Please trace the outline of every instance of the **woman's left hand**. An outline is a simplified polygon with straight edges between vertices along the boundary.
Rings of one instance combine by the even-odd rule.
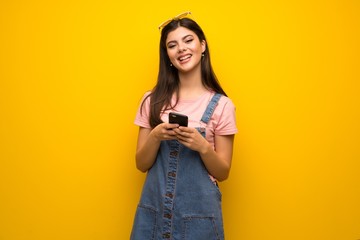
[[[208,147],[208,141],[199,133],[197,129],[188,127],[183,127],[181,126],[177,128],[172,129],[175,131],[177,140],[182,144],[191,149],[195,151],[201,152],[203,150]]]

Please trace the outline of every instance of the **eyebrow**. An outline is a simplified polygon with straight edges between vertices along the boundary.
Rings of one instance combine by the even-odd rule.
[[[193,37],[193,35],[191,34],[189,34],[187,35],[183,37],[182,36],[182,40],[183,40],[190,36]],[[174,40],[172,40],[166,43],[167,46],[169,43],[174,43],[172,42],[176,43],[178,41]]]

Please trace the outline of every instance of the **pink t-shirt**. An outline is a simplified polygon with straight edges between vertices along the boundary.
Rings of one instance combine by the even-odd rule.
[[[188,100],[180,100],[174,109],[166,110],[161,116],[162,122],[168,122],[168,117],[170,112],[177,112],[188,116],[188,127],[206,127],[206,139],[214,148],[214,135],[232,135],[237,133],[235,114],[235,107],[231,100],[228,97],[222,96],[219,101],[210,120],[206,126],[200,121],[211,99],[215,93],[208,91],[196,99]],[[141,127],[147,128],[151,128],[149,121],[149,116],[150,98],[147,98],[141,112],[140,106],[137,112],[135,120],[135,124]],[[143,95],[142,101],[150,92],[148,92]],[[175,98],[173,98],[173,102],[175,103]]]

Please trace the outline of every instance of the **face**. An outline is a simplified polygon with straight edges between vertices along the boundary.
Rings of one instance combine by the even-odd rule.
[[[167,37],[166,42],[167,53],[172,64],[181,72],[188,72],[200,67],[200,63],[202,55],[206,48],[206,44],[205,41],[200,41],[196,34],[192,31],[186,28],[182,27],[178,27],[178,28],[170,32]]]

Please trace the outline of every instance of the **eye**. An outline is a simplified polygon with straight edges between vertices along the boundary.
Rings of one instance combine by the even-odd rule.
[[[177,45],[175,44],[168,44],[167,48],[168,47],[170,49],[175,47]]]
[[[188,39],[184,41],[187,43],[190,43],[194,40],[192,39]]]

